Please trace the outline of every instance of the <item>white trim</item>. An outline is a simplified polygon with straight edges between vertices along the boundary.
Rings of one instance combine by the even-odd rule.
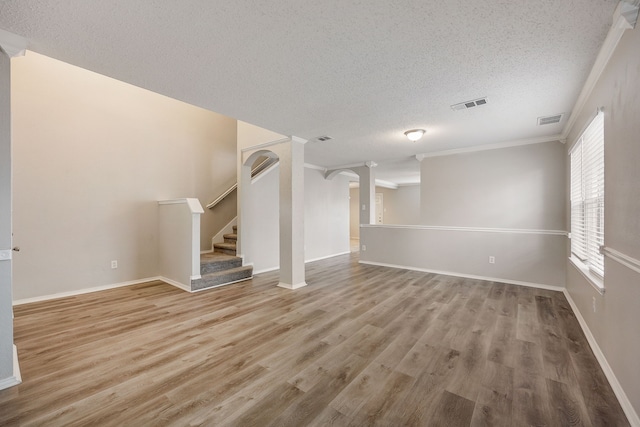
[[[159,276],[157,279],[182,290],[187,292],[192,293],[191,287],[189,286],[173,280],[162,276]]]
[[[276,286],[283,288],[293,290],[303,287],[307,286],[307,283],[305,281],[295,284],[289,284],[282,282],[278,282],[280,283]]]
[[[180,199],[175,199],[159,201],[158,202],[159,205],[163,205],[180,204],[185,204],[187,203],[187,199],[186,198],[182,198]]]
[[[345,251],[347,252],[342,252],[325,256],[307,260],[306,259],[305,264],[308,263],[314,262],[331,258],[338,256],[349,254],[352,252],[348,251]]]
[[[441,226],[409,225],[390,225],[368,224],[360,224],[360,228],[380,228],[401,229],[450,231],[473,232],[504,233],[521,234],[553,235],[567,236],[568,232],[564,230],[547,230],[525,229],[493,228],[465,227]]]
[[[278,270],[279,270],[280,267],[278,266],[274,267],[270,267],[259,271],[254,271],[253,273],[254,275],[266,273],[271,272]],[[249,265],[253,265],[253,263],[249,263],[251,264],[246,264]]]
[[[279,161],[271,165],[267,168],[265,169],[256,176],[251,178],[251,182],[250,183],[252,184],[258,181],[275,169],[279,166]]]
[[[610,59],[618,44],[626,30],[632,28],[629,21],[627,20],[629,4],[622,6],[626,3],[620,1],[614,13],[613,22],[604,41],[593,66],[586,80],[563,130],[561,138],[566,139],[574,126],[579,115],[583,110],[587,101]]]
[[[17,35],[4,30],[0,29],[0,48],[11,58],[19,56],[24,56],[28,45],[28,42],[26,38]]]
[[[13,301],[13,306],[37,302],[69,297],[89,293],[97,292],[107,290],[144,283],[160,280],[165,280],[157,276],[155,277],[151,277],[124,282],[81,289],[73,291],[64,292],[36,297],[22,299]]]
[[[305,264],[309,263],[323,260],[338,256],[346,255],[352,253],[349,251],[345,251],[347,252],[342,252],[325,256],[307,260],[305,260]],[[271,272],[274,271],[279,270],[280,266],[275,266],[277,267],[271,267],[258,271],[254,271],[254,275]],[[248,263],[250,264],[246,264],[253,266],[253,263]]]
[[[327,170],[328,172],[343,169],[348,169],[365,166],[365,162],[363,161],[361,162],[352,163],[348,164],[344,164],[335,166],[328,167]]]
[[[237,225],[237,216],[236,216],[228,223],[217,233],[212,237],[211,242],[212,248],[213,248],[213,244],[220,241],[224,239],[224,234],[231,234],[233,231],[233,226]],[[209,251],[201,251],[201,254],[214,252],[214,250],[213,249]]]
[[[384,188],[393,189],[398,189],[399,185],[390,181],[386,181],[378,179],[375,179],[375,186]],[[347,171],[342,171],[337,174],[353,178],[357,178],[358,181],[350,181],[350,188],[359,188],[359,176],[357,174]],[[410,184],[413,185],[415,184]]]
[[[0,261],[8,261],[12,259],[12,249],[8,249],[4,250],[0,250]]]
[[[20,372],[17,348],[15,344],[13,346],[13,376],[20,384],[22,381],[21,372]]]
[[[603,252],[605,256],[625,266],[638,273],[640,273],[640,260],[631,257],[618,251],[608,247],[604,247]]]
[[[0,380],[0,390],[6,389],[22,383],[21,373],[20,372],[18,360],[17,349],[16,345],[14,343],[13,348],[13,375],[7,378]]]
[[[202,250],[200,251],[200,255],[213,253],[215,251],[212,249],[210,250],[206,250],[202,251]]]
[[[187,204],[192,214],[203,214],[204,210],[198,199],[194,198],[181,198],[177,199],[173,199],[169,200],[158,201],[158,205],[186,204]]]
[[[0,390],[3,390],[17,385],[21,383],[15,376],[11,376],[0,381]]]
[[[364,261],[360,260],[359,263],[363,264],[394,268],[431,273],[451,276],[474,279],[488,281],[510,284],[529,287],[542,289],[562,292],[565,288],[560,286],[541,284],[529,282],[511,280],[507,279],[473,275],[466,274],[455,272],[418,268],[417,267],[400,265],[374,262],[370,261]]]
[[[561,135],[553,135],[544,137],[526,139],[487,144],[448,150],[429,152],[417,154],[414,157],[419,161],[426,159],[424,158],[445,156],[461,154],[506,148],[542,143],[558,141],[559,142],[564,143],[565,137]]]
[[[573,311],[591,348],[616,396],[629,422],[633,426],[640,426],[640,418],[634,409],[630,401],[603,353],[598,344],[595,338],[591,332],[586,322],[572,298],[568,290],[564,288],[563,292]]]
[[[398,185],[392,182],[388,181],[381,180],[379,179],[375,179],[375,185],[379,187],[391,189],[395,189],[394,190],[398,188]]]
[[[241,149],[241,152],[244,153],[252,151],[256,151],[267,147],[284,143],[292,141],[292,139],[286,137],[284,138],[264,143],[259,144],[257,145],[244,148]],[[299,142],[301,141],[296,141]]]
[[[600,278],[593,274],[585,264],[580,260],[572,254],[569,258],[570,264],[574,266],[583,276],[587,282],[591,284],[593,288],[597,291],[603,296],[605,292],[604,282]]]
[[[310,169],[318,170],[323,172],[324,173],[328,170],[324,167],[317,165],[308,163],[304,163],[304,167]]]

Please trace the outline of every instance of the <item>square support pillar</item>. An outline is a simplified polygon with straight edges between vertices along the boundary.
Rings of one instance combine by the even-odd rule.
[[[353,169],[359,176],[359,212],[360,224],[375,224],[375,173],[374,169],[377,164],[373,162],[366,162],[365,165]]]
[[[306,141],[298,138],[292,137],[291,141],[280,144],[272,150],[279,156],[280,168],[279,186],[280,204],[279,229],[280,235],[280,282],[278,286],[290,289],[295,289],[305,286],[304,225],[304,145]]]
[[[17,361],[17,352],[13,343],[12,273],[13,242],[12,237],[12,142],[11,119],[11,57],[24,55],[27,43],[22,37],[0,30],[0,390],[13,386],[21,382],[19,369]]]

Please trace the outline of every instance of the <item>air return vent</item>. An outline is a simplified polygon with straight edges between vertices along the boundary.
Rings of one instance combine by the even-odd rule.
[[[317,141],[324,142],[330,140],[334,139],[333,138],[329,136],[325,135],[326,136],[320,136],[316,138]]]
[[[452,110],[456,111],[461,110],[467,109],[487,104],[487,99],[485,96],[484,98],[480,98],[473,100],[467,101],[460,103],[452,105],[451,106]]]
[[[537,121],[539,126],[540,125],[545,125],[558,123],[562,120],[563,114],[557,114],[557,115],[542,117],[538,117]]]

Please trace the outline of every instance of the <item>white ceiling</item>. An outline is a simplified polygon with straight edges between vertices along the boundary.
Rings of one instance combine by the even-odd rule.
[[[560,124],[537,127],[537,117],[571,111],[610,26],[617,0],[412,0],[360,1],[253,0],[146,1],[114,0],[3,0],[0,5],[0,28],[28,38],[30,50],[284,134],[310,139],[325,134],[335,138],[328,142],[310,141],[306,147],[306,161],[327,167],[371,160],[378,162],[382,179],[409,183],[412,179],[397,173],[411,164],[417,174],[417,161],[409,156],[421,153],[557,135],[561,133],[566,117]],[[449,105],[486,96],[489,104],[464,111],[453,111]],[[418,143],[409,142],[402,133],[410,128],[425,128],[429,132]]]

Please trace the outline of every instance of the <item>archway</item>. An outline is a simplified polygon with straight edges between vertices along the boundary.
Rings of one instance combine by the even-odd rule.
[[[295,289],[306,285],[305,279],[304,254],[304,145],[306,141],[295,138],[276,141],[252,148],[250,147],[242,151],[239,185],[240,206],[238,218],[239,224],[239,252],[242,256],[246,255],[250,258],[255,255],[250,253],[254,248],[251,232],[257,230],[256,222],[251,220],[254,216],[249,214],[244,208],[250,207],[257,196],[253,190],[251,182],[251,167],[262,158],[277,158],[279,171],[278,178],[278,221],[280,282],[278,286],[290,289]]]

